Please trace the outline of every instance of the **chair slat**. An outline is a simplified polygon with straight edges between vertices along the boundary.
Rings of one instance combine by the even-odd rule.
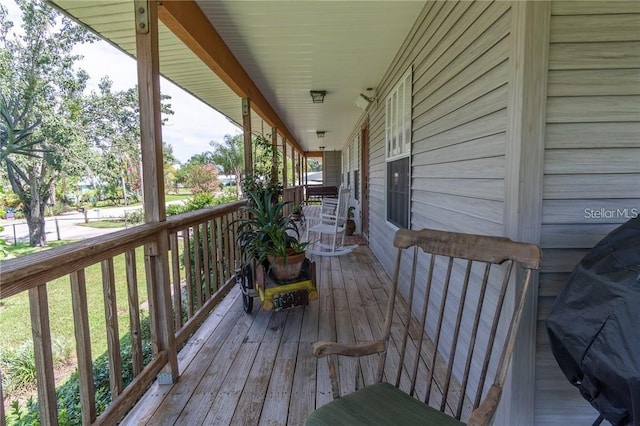
[[[411,322],[414,291],[415,291],[415,282],[418,252],[416,247],[413,253],[413,257],[409,293],[409,304],[404,323],[404,330],[401,344],[399,365],[396,377],[395,386],[399,386],[401,376],[403,369],[407,343]],[[415,386],[415,376],[410,376],[412,390]]]
[[[461,387],[461,394],[455,412],[455,418],[460,419],[462,412],[463,404],[467,390],[470,370],[473,357],[475,350],[475,345],[485,295],[487,289],[489,276],[491,268],[491,263],[485,263],[483,278],[480,287],[480,291],[475,310],[474,321],[471,330],[470,340],[467,353],[465,366]]]
[[[440,337],[442,329],[442,324],[444,316],[449,287],[453,266],[453,258],[449,256],[447,271],[441,295],[441,301],[438,314],[438,320],[436,324],[436,334],[434,340],[434,344],[435,352],[432,358],[427,379],[427,390],[425,398],[425,402],[428,402],[432,386],[433,379],[437,356],[435,356],[438,352]]]
[[[427,314],[433,279],[433,273],[435,265],[435,255],[430,254],[430,261],[425,290],[425,295],[423,299],[423,305],[419,323],[420,325],[420,330],[425,330]],[[419,364],[421,359],[422,349],[425,339],[425,333],[421,332],[419,337],[418,344],[418,356],[415,357],[412,375],[415,378],[417,377]],[[415,389],[415,379],[410,392],[413,397]],[[417,253],[413,256],[417,257]]]
[[[453,368],[457,347],[458,340],[465,302],[467,290],[469,285],[469,279],[472,265],[472,261],[466,261],[467,264],[463,286],[461,293],[454,330],[454,335],[452,341],[448,363],[446,377],[443,386],[443,396],[440,408],[440,411],[444,411],[448,396],[450,385],[451,376]]]
[[[513,261],[509,261],[503,266],[505,269],[502,284],[500,288],[500,293],[498,297],[498,302],[494,311],[493,319],[481,372],[475,397],[473,407],[475,410],[479,405],[481,400],[492,352],[501,313],[505,298],[508,285],[513,267]]]

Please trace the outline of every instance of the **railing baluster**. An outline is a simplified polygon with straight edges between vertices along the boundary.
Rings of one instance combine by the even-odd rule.
[[[0,426],[6,426],[6,420],[4,408],[4,398],[2,386],[2,370],[0,370]]]
[[[182,297],[181,284],[180,271],[179,252],[178,235],[177,232],[170,235],[170,243],[173,284],[173,303],[175,328],[177,329],[181,328],[183,324],[182,315]]]
[[[78,367],[80,397],[82,418],[83,425],[88,425],[94,422],[96,418],[95,393],[93,375],[90,333],[88,314],[88,307],[86,287],[85,270],[82,269],[70,274],[72,303]]]
[[[217,230],[218,224],[218,219],[214,219],[209,222],[209,227],[210,237],[212,252],[212,276],[213,280],[212,285],[212,290],[213,292],[217,291],[219,287],[218,266],[218,254],[219,246],[217,237],[219,234]]]
[[[101,262],[104,299],[105,316],[109,361],[110,383],[110,387],[112,398],[114,398],[122,392],[122,375],[118,325],[116,296],[113,258],[109,258]]]
[[[136,376],[142,371],[143,367],[142,340],[141,335],[140,316],[138,290],[138,286],[136,266],[136,260],[135,249],[125,253],[129,309],[131,343],[132,353],[132,363],[134,376]]]
[[[223,258],[222,273],[222,278],[221,282],[224,282],[227,275],[227,271],[229,271],[230,252],[231,254],[230,245],[231,247],[229,235],[230,234],[229,225],[228,214],[226,214],[222,217],[222,221],[221,225],[223,230],[223,253],[222,260]],[[231,265],[232,270],[234,265]]]
[[[34,288],[29,289],[29,298],[31,322],[33,337],[34,351],[36,366],[37,387],[41,424],[54,425],[58,425],[55,389],[55,381],[53,369],[53,361],[49,317],[48,300],[46,282]]]
[[[195,256],[194,265],[194,284],[196,289],[197,303],[197,309],[201,308],[203,304],[202,277],[202,250],[200,234],[200,227],[198,223],[193,226],[194,238],[193,236],[194,258]]]
[[[205,292],[205,299],[209,300],[211,296],[211,286],[210,263],[210,242],[208,228],[208,223],[206,220],[202,225],[202,230],[203,256],[203,269]]]
[[[191,318],[194,314],[193,286],[192,272],[191,268],[190,233],[189,227],[183,232],[184,254],[184,262],[185,272],[186,286],[187,306],[187,310],[188,318]]]

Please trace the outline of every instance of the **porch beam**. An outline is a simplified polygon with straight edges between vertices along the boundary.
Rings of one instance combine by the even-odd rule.
[[[251,123],[251,110],[252,104],[249,98],[244,97],[242,100],[243,133],[244,149],[244,158],[245,174],[249,175],[253,173],[252,132]]]
[[[542,199],[546,110],[548,54],[550,27],[550,2],[512,2],[512,41],[510,57],[510,71],[507,109],[508,113],[505,182],[504,235],[515,240],[540,244],[542,216]],[[513,354],[510,380],[505,384],[504,413],[499,413],[496,418],[505,419],[502,424],[533,425],[534,421],[536,339],[538,286],[536,278],[523,313],[517,340]]]
[[[305,156],[308,160],[308,158],[322,158],[323,156],[323,151],[307,151],[305,152]]]
[[[281,136],[285,137],[292,145],[301,150],[300,145],[233,54],[220,35],[203,13],[195,1],[164,1],[159,7],[159,19],[217,75],[241,98],[250,97],[253,103],[252,107],[260,117],[264,119],[271,127],[276,127]]]
[[[148,24],[146,31],[136,31],[136,44],[140,113],[141,146],[142,158],[145,223],[156,223],[166,221],[163,164],[161,119],[160,96],[158,34],[158,6],[156,1],[136,1],[136,12],[142,7],[147,7]],[[150,303],[150,313],[153,327],[154,353],[168,351],[168,361],[164,371],[159,378],[160,383],[175,382],[178,378],[178,367],[169,282],[168,257],[168,235],[166,230],[159,234],[158,239],[145,246],[145,260]]]

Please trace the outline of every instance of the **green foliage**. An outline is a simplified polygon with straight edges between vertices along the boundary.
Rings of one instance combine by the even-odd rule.
[[[274,193],[260,189],[248,189],[246,193],[249,203],[241,208],[246,214],[242,217],[232,222],[230,226],[236,226],[238,240],[243,246],[246,254],[260,264],[265,262],[269,256],[280,257],[286,257],[290,249],[298,253],[305,251],[306,243],[299,242],[299,231],[294,221],[289,217],[283,215],[283,208],[290,202],[274,202]]]
[[[307,161],[307,168],[309,172],[318,172],[322,171],[322,165],[318,160],[311,158]]]
[[[19,0],[18,4],[22,13],[22,32],[10,31],[12,24],[7,18],[6,8],[0,8],[0,20],[3,24],[0,34],[0,68],[2,76],[0,83],[0,159],[11,187],[23,203],[29,230],[31,245],[44,245],[46,241],[44,230],[44,209],[51,194],[52,183],[63,170],[80,170],[87,164],[82,158],[88,147],[78,122],[79,107],[88,76],[84,71],[78,70],[75,64],[80,57],[73,53],[73,45],[96,39],[90,33],[67,18],[61,18],[54,9],[38,0]]]
[[[29,340],[24,342],[15,349],[0,353],[0,369],[3,371],[2,382],[3,389],[9,394],[20,391],[35,385],[36,381],[36,367],[33,341]],[[60,364],[66,361],[69,357],[71,352],[69,344],[62,339],[53,339],[52,345],[54,364]]]
[[[137,224],[143,223],[145,218],[143,209],[136,209],[138,210],[129,211],[125,212],[125,222],[132,225]]]
[[[69,426],[82,424],[81,408],[79,386],[79,378],[77,369],[69,378],[56,389],[56,395],[58,407],[58,421],[61,426]],[[94,383],[97,415],[101,415],[111,402],[108,354],[105,352],[94,360],[93,367]],[[7,419],[8,426],[25,425],[40,425],[38,408],[38,404],[31,399],[23,408],[16,400],[12,404],[12,408]],[[129,332],[120,339],[122,366],[123,385],[127,386],[134,379],[132,357],[131,336]],[[150,320],[147,315],[141,318],[141,331],[143,364],[147,365],[152,359],[152,350],[150,338]]]

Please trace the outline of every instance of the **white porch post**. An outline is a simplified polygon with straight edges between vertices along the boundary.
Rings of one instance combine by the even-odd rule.
[[[542,188],[544,157],[548,57],[550,22],[550,1],[536,2],[512,2],[512,42],[510,58],[510,76],[509,81],[505,187],[504,235],[512,239],[540,244],[542,213]],[[513,355],[510,377],[505,385],[500,412],[496,417],[496,424],[513,425],[534,425],[536,332],[537,324],[537,301],[538,295],[536,279],[530,289],[530,295],[521,320],[520,328]]]

